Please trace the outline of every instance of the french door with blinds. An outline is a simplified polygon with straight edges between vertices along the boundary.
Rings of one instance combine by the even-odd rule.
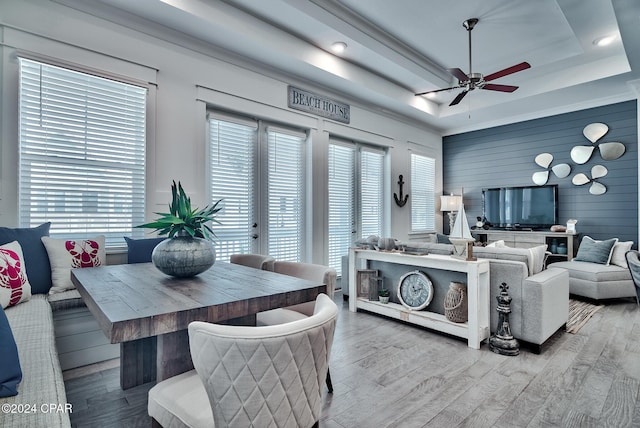
[[[339,276],[342,274],[341,261],[342,256],[347,254],[349,248],[355,240],[372,235],[382,236],[384,221],[384,204],[383,195],[385,150],[364,145],[339,141],[332,139],[329,145],[328,162],[329,171],[328,186],[329,200],[328,233],[328,254],[329,266],[335,268]]]
[[[217,257],[221,260],[228,260],[230,255],[236,253],[257,253],[268,254],[279,260],[302,261],[305,242],[305,156],[306,134],[301,131],[272,126],[261,121],[256,121],[214,113],[208,115],[209,143],[209,172],[211,201],[223,199],[223,209],[217,218],[221,224],[215,225]]]

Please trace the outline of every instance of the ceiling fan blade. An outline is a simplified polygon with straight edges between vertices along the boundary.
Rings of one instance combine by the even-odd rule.
[[[430,93],[434,93],[456,89],[460,88],[462,86],[453,86],[455,87],[451,87],[434,90],[418,93],[414,94],[417,96],[425,95]]]
[[[514,92],[517,88],[518,90],[518,86],[506,85],[496,84],[492,84],[488,83],[490,84],[485,84],[481,89],[490,90],[504,92],[510,92],[508,93]]]
[[[455,77],[461,82],[464,82],[469,80],[469,78],[466,73],[465,73],[459,68],[450,68],[446,70]]]
[[[484,77],[484,81],[489,81],[512,74],[517,72],[522,71],[531,67],[529,63],[523,61],[522,63],[509,67],[494,73],[488,75]]]
[[[465,90],[461,92],[456,96],[456,97],[449,105],[449,106],[453,106],[458,104],[465,96],[468,92],[469,91]]]

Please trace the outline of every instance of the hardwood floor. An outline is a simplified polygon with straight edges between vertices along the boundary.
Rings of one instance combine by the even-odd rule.
[[[559,331],[544,346],[539,356],[522,347],[518,357],[507,357],[492,353],[484,343],[479,351],[468,348],[462,340],[366,313],[350,313],[338,292],[335,301],[342,307],[333,344],[330,366],[334,388],[333,395],[326,393],[320,426],[330,428],[376,427],[640,427],[640,308],[630,300],[609,301],[576,335]],[[65,382],[69,402],[73,404],[72,425],[76,427],[126,427],[151,426],[146,411],[146,396],[150,383],[123,392],[119,387],[117,366],[71,378]]]

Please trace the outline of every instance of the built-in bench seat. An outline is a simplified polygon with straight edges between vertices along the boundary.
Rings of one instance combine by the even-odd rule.
[[[62,370],[119,357],[119,345],[109,343],[83,301],[78,291],[71,287],[69,269],[78,267],[70,258],[75,254],[68,250],[68,244],[79,245],[77,241],[49,238],[49,222],[33,228],[12,228],[0,227],[0,243],[6,252],[21,262],[16,264],[20,275],[26,274],[29,289],[21,290],[24,299],[17,302],[3,302],[4,311],[16,343],[22,378],[17,387],[17,395],[0,399],[0,404],[8,405],[7,410],[0,413],[0,427],[70,427],[69,414],[71,410],[66,399]],[[88,247],[97,251],[89,256],[96,266],[110,264],[104,249],[104,236],[87,237]],[[121,262],[125,253],[114,253],[111,264]],[[21,286],[28,287],[24,281]]]
[[[4,411],[0,413],[0,427],[40,427],[44,428],[57,427],[70,427],[69,412],[62,373],[55,342],[52,307],[47,299],[48,295],[36,294],[29,301],[4,309],[16,342],[23,376],[18,388],[18,395],[0,399],[0,405],[9,404],[9,412]],[[48,406],[57,405],[55,409]]]

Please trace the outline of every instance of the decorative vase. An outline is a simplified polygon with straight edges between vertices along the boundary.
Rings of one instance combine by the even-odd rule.
[[[445,297],[444,306],[446,318],[450,321],[458,323],[463,323],[468,321],[468,302],[466,288],[466,284],[458,282],[451,282],[447,293]]]
[[[553,239],[552,241],[550,251],[551,249],[551,253],[556,254],[558,253],[558,244],[557,239]]]
[[[567,247],[565,243],[560,243],[557,247],[557,253],[560,254],[567,254]]]
[[[200,238],[195,238],[188,235],[186,236],[176,236],[163,241],[155,247],[152,253],[152,262],[160,271],[170,276],[182,278],[193,277],[207,270],[214,264],[216,255],[212,241]]]
[[[389,296],[379,296],[379,299],[380,303],[387,304],[389,303]]]

